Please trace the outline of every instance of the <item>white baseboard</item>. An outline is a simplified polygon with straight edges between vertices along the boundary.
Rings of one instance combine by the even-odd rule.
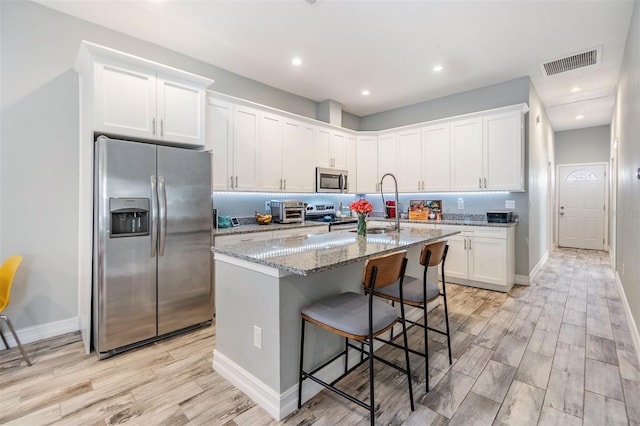
[[[547,260],[549,256],[549,251],[547,251],[542,257],[540,260],[530,272],[529,275],[529,283],[535,279],[537,274],[539,273],[542,267]]]
[[[624,307],[627,320],[629,327],[630,332],[635,349],[635,352],[638,359],[638,365],[640,365],[640,334],[634,318],[633,317],[622,283],[619,275],[617,270],[616,272],[616,282],[622,301]]]
[[[72,332],[80,331],[79,317],[74,317],[64,320],[20,329],[16,329],[16,333],[22,344],[26,344]],[[10,347],[16,346],[15,340],[5,323],[2,326],[3,333]],[[4,323],[4,321],[0,321],[0,323]]]
[[[279,393],[251,374],[224,355],[214,350],[213,361],[213,369],[248,396],[272,416],[275,420],[280,421],[297,409],[298,397],[298,387],[297,383],[282,393]],[[339,358],[314,375],[322,380],[330,382],[341,375],[344,371],[344,358]],[[302,394],[302,402],[304,403],[322,390],[322,386],[311,380],[304,380]],[[405,313],[408,320],[417,321],[422,317],[422,310],[412,308]],[[349,352],[350,365],[354,365],[359,361],[360,353],[354,350]],[[397,323],[393,330],[396,335],[401,332],[401,326]],[[374,350],[384,344],[376,341],[374,345]],[[428,306],[428,310],[435,308],[438,304],[437,302]],[[297,364],[294,368],[298,368]]]
[[[528,275],[524,275],[516,274],[515,277],[515,284],[525,285],[529,285],[530,284],[529,277]]]

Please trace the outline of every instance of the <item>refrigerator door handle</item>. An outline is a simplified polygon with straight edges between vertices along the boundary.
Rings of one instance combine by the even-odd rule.
[[[160,224],[159,247],[159,256],[164,256],[166,236],[167,224],[167,207],[166,188],[164,178],[160,175],[158,179],[159,208],[159,220]]]
[[[150,257],[155,257],[156,255],[157,242],[158,232],[158,207],[157,192],[156,188],[157,184],[157,180],[155,175],[152,175],[151,178],[151,239],[151,248]]]

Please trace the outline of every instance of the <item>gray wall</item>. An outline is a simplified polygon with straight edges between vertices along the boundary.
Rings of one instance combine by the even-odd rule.
[[[640,256],[640,180],[635,176],[640,165],[640,128],[638,122],[640,115],[640,86],[638,82],[640,78],[640,0],[636,0],[628,34],[618,87],[612,125],[612,141],[618,138],[618,172],[617,205],[611,209],[616,215],[617,224],[616,237],[616,267],[635,321],[636,327],[640,328],[640,264],[638,260]]]
[[[317,103],[255,82],[164,48],[115,32],[26,1],[1,1],[0,6],[0,38],[2,42],[0,72],[2,116],[0,122],[1,136],[0,155],[0,259],[15,254],[23,255],[25,260],[16,281],[7,313],[18,329],[72,319],[78,316],[78,172],[78,130],[79,126],[78,77],[72,66],[80,43],[84,39],[215,79],[212,89],[315,119]]]
[[[530,78],[526,77],[520,78],[473,90],[437,99],[362,117],[359,130],[380,130],[453,116],[465,114],[520,103],[528,103]]]
[[[530,271],[536,267],[545,257],[553,244],[552,231],[554,204],[555,167],[554,160],[554,135],[551,125],[535,88],[531,85],[530,89],[528,125],[528,147],[527,152],[529,204],[528,225],[528,232],[526,246],[528,253],[528,266]],[[516,256],[519,256],[518,251],[524,241],[516,240]],[[539,115],[540,123],[536,122]]]
[[[610,151],[611,125],[601,126],[556,132],[555,135],[555,159],[557,164],[583,163],[602,162],[608,162]]]

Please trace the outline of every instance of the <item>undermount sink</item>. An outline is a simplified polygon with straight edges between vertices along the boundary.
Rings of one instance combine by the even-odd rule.
[[[367,233],[370,234],[380,234],[390,232],[394,231],[393,230],[392,228],[370,228],[372,229],[367,229]],[[355,230],[350,230],[350,232],[357,232],[357,229],[353,229]]]

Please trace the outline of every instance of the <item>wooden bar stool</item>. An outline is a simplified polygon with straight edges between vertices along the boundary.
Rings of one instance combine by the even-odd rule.
[[[402,322],[406,368],[398,366],[374,354],[374,338],[390,330],[399,319],[397,312],[393,306],[373,296],[373,292],[369,291],[367,295],[351,292],[347,292],[321,300],[301,310],[301,337],[298,400],[298,408],[301,408],[302,390],[302,381],[308,378],[368,410],[370,414],[371,425],[375,425],[374,372],[374,359],[379,361],[407,375],[410,403],[412,412],[414,407],[406,329],[406,325]],[[305,324],[308,322],[345,338],[345,350],[309,373],[303,370]],[[380,289],[398,282],[403,283],[406,266],[406,250],[368,259],[364,268],[362,282],[365,289]],[[367,361],[369,362],[370,405],[335,387],[336,383]],[[344,373],[329,384],[313,375],[343,355],[345,362]],[[351,348],[361,353],[360,361],[353,367],[348,367],[348,353]],[[399,300],[404,300],[402,286],[399,289]],[[361,342],[361,346],[357,346],[349,342],[350,339]],[[401,314],[404,318],[404,307]],[[368,346],[367,352],[363,347]]]
[[[450,365],[452,364],[450,334],[447,303],[445,274],[444,269],[448,246],[446,241],[441,241],[424,245],[421,251],[420,262],[424,267],[422,281],[409,276],[403,281],[399,281],[389,286],[374,289],[374,294],[385,299],[419,308],[424,311],[424,325],[404,318],[404,309],[401,309],[401,321],[422,327],[424,331],[424,352],[415,351],[409,348],[409,352],[425,357],[425,369],[426,391],[429,392],[429,372],[427,331],[430,330],[446,336],[447,338],[448,353]],[[428,326],[426,305],[439,297],[443,297],[446,329],[445,331]],[[436,281],[429,281],[427,272],[430,267],[436,267],[441,264],[442,292]],[[401,347],[390,341],[385,341],[393,346]]]

